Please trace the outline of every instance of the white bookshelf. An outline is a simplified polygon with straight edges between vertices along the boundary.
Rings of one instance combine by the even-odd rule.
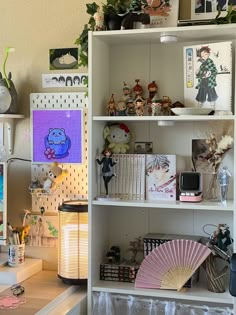
[[[188,27],[93,32],[89,34],[89,173],[89,222],[90,228],[89,255],[88,312],[91,313],[92,297],[93,291],[137,295],[168,299],[184,300],[233,305],[233,299],[226,288],[226,292],[220,294],[209,292],[205,283],[200,283],[183,293],[169,290],[135,289],[133,284],[112,282],[99,280],[99,267],[104,258],[106,253],[112,245],[120,245],[121,253],[127,256],[127,249],[129,241],[149,233],[189,234],[206,236],[203,231],[203,226],[208,223],[212,224],[227,223],[235,240],[236,238],[235,200],[236,196],[235,179],[236,171],[235,166],[235,148],[230,151],[224,162],[229,167],[233,174],[230,184],[229,197],[226,208],[221,206],[218,201],[204,201],[197,203],[128,200],[108,201],[102,201],[96,200],[98,183],[95,159],[97,151],[101,152],[104,144],[103,129],[108,122],[124,122],[134,134],[135,141],[153,141],[153,153],[166,154],[176,154],[178,163],[178,159],[184,163],[181,170],[191,170],[191,139],[204,138],[211,131],[220,131],[224,125],[232,125],[235,138],[235,115],[183,116],[172,116],[112,117],[106,116],[106,106],[113,92],[117,101],[122,95],[123,80],[133,88],[136,78],[140,79],[140,83],[146,92],[148,83],[155,80],[159,87],[159,97],[167,95],[174,101],[183,102],[183,46],[220,41],[232,40],[235,49],[236,24],[225,25],[187,26]],[[177,43],[169,44],[160,44],[160,37],[164,34],[172,34],[178,37]],[[164,127],[157,124],[161,122],[172,122],[172,126]],[[133,148],[131,143],[131,154]],[[232,109],[234,113],[234,103]]]

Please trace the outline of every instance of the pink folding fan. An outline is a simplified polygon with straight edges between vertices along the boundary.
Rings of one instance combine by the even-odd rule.
[[[176,239],[162,244],[156,248],[147,256],[145,258],[140,267],[136,277],[135,284],[135,288],[145,288],[168,289],[180,290],[209,255],[210,255],[211,251],[207,246],[191,240]]]

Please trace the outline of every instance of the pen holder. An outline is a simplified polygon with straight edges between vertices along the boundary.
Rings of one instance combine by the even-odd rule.
[[[9,245],[8,252],[8,265],[14,267],[16,267],[22,265],[25,261],[25,244],[20,244],[18,245]]]

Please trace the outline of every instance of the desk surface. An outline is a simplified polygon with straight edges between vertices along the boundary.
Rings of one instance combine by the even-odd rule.
[[[51,309],[59,303],[64,299],[75,291],[78,287],[68,285],[64,283],[57,277],[57,273],[54,271],[47,271],[43,270],[21,283],[25,289],[25,293],[19,297],[26,299],[26,303],[19,306],[15,309],[0,310],[1,315],[7,314],[8,315],[27,315],[46,314],[49,312],[45,310]],[[86,294],[86,288],[81,286],[81,293],[79,289],[78,296],[78,301],[83,298]],[[6,290],[0,293],[0,297],[8,295],[13,296],[10,289],[6,289]]]

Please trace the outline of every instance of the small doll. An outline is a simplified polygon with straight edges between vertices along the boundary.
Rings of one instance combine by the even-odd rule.
[[[108,144],[108,148],[111,149],[112,152],[116,154],[122,153],[126,153],[129,148],[129,142],[131,137],[131,133],[128,127],[128,126],[123,123],[118,123],[120,124],[116,124],[109,126],[109,125],[104,128],[104,130],[103,135],[105,140]]]
[[[114,94],[112,94],[107,106],[107,112],[109,116],[116,116],[116,104],[114,98]]]
[[[148,86],[149,96],[147,100],[148,114],[150,115],[152,114],[152,110],[151,106],[152,100],[153,99],[156,94],[157,96],[158,88],[158,87],[156,83],[154,82],[156,81],[152,81],[152,82],[148,84]]]
[[[103,157],[102,157],[101,161],[98,156],[96,159],[96,162],[100,165],[102,165],[102,171],[101,173],[103,177],[106,192],[106,196],[108,196],[108,184],[112,178],[112,177],[117,176],[113,173],[112,168],[117,162],[112,160],[112,153],[111,149],[107,148],[105,148],[102,152]]]
[[[143,88],[142,87],[139,83],[139,81],[141,80],[137,79],[135,80],[136,84],[133,88],[133,89],[135,96],[134,98],[136,99],[137,97],[142,96],[143,92]]]
[[[116,107],[116,111],[118,116],[126,116],[127,105],[125,100],[121,100],[117,103]]]
[[[130,87],[125,83],[127,82],[124,82],[123,91],[123,100],[126,101],[131,97],[131,92]]]
[[[95,23],[95,29],[96,31],[100,31],[105,29],[104,22],[104,14],[100,8],[99,5],[97,9],[97,10],[93,17],[94,17]]]
[[[138,97],[138,99],[137,97],[134,103],[135,103],[135,111],[137,116],[142,116],[144,115],[144,111],[145,101],[142,97]]]
[[[134,100],[130,97],[127,101],[127,115],[130,116],[135,116],[136,114],[135,109],[135,105]]]
[[[50,193],[55,191],[59,183],[61,183],[65,176],[66,177],[68,175],[68,171],[67,170],[63,170],[62,168],[58,166],[58,162],[53,162],[48,173],[48,177],[45,180],[43,184],[43,188],[46,192]]]

